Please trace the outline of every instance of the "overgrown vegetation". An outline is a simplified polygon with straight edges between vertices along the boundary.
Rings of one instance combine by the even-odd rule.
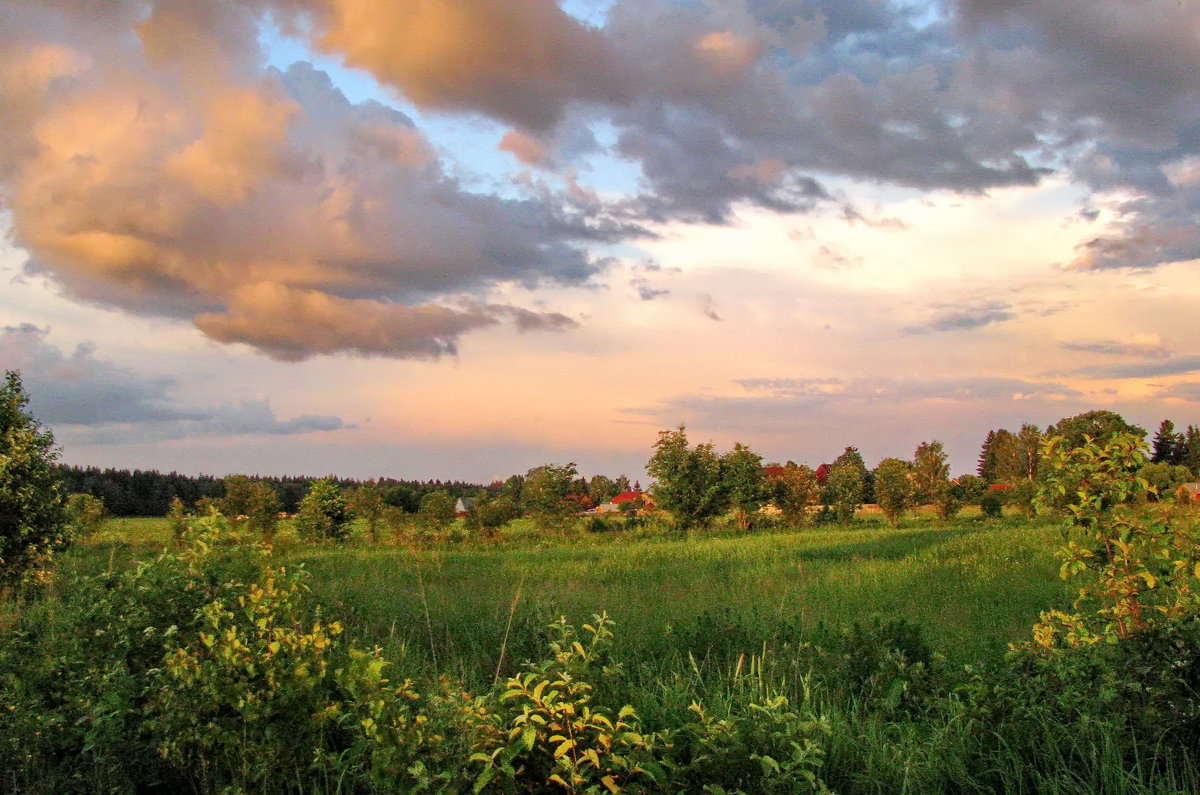
[[[281,519],[277,494],[263,482],[235,476],[192,514],[176,499],[166,520],[107,519],[100,499],[72,494],[65,514],[52,478],[53,439],[25,414],[19,379],[9,374],[0,485],[11,510],[9,535],[33,545],[34,554],[6,558],[9,584],[35,573],[39,588],[10,590],[0,609],[0,790],[31,793],[164,791],[275,792],[1147,792],[1200,791],[1200,511],[1173,500],[1187,441],[1164,422],[1150,462],[1136,429],[1104,411],[1065,419],[1044,438],[1033,426],[990,434],[980,463],[988,478],[950,480],[940,442],[921,443],[912,462],[888,458],[870,472],[851,446],[834,463],[823,486],[807,466],[769,466],[743,444],[720,456],[710,444],[689,445],[684,429],[662,432],[651,462],[659,508],[628,488],[621,512],[579,517],[591,491],[611,499],[626,482],[579,479],[573,464],[540,466],[466,502],[432,488],[410,510],[391,504],[379,483],[343,492],[332,477],[314,482],[295,519]],[[869,493],[884,517],[857,514]],[[966,501],[982,509],[955,519]],[[77,546],[53,559],[69,536]]]

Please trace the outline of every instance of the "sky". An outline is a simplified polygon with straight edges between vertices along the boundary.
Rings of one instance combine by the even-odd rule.
[[[1108,408],[1153,431],[1161,420],[1200,425],[1200,4],[1182,0],[420,0],[0,0],[0,367],[20,370],[36,416],[55,432],[65,463],[199,473],[326,474],[487,482],[549,462],[575,462],[581,473],[641,476],[659,430],[685,425],[693,442],[746,443],[770,461],[827,462],[854,444],[870,465],[940,439],[956,474],[973,470],[986,431]]]

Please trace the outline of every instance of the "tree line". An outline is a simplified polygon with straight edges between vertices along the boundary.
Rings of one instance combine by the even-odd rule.
[[[187,475],[176,472],[164,473],[154,470],[136,470],[56,465],[55,470],[63,485],[64,493],[84,493],[100,498],[113,515],[136,517],[163,516],[169,512],[172,501],[177,498],[189,507],[206,500],[212,501],[225,499],[228,479],[205,475]],[[483,485],[466,482],[433,480],[424,481],[383,478],[365,481],[348,478],[330,477],[340,488],[348,490],[368,482],[380,486],[387,503],[411,513],[416,512],[424,495],[432,491],[445,490],[456,499],[485,489]],[[281,512],[296,513],[303,498],[319,478],[310,476],[235,476],[266,484],[275,494]]]

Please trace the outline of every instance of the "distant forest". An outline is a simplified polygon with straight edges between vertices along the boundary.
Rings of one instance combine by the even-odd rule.
[[[187,476],[176,472],[162,473],[155,471],[106,469],[60,465],[58,469],[63,482],[63,493],[86,493],[101,498],[110,512],[117,516],[162,516],[167,514],[172,497],[178,497],[189,507],[204,498],[219,499],[225,496],[224,480],[208,475]],[[441,489],[448,491],[453,497],[472,496],[486,489],[484,485],[453,481],[406,481],[390,479],[372,481],[385,488],[384,502],[414,513],[425,493]],[[256,475],[253,480],[269,484],[277,492],[283,511],[294,514],[315,477],[305,476],[264,477]],[[368,482],[343,478],[333,478],[341,488],[350,488]]]

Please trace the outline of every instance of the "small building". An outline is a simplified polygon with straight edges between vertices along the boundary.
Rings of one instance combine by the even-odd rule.
[[[477,498],[469,497],[461,497],[456,501],[455,508],[455,513],[456,517],[465,517],[474,509],[477,503]]]
[[[616,513],[630,509],[631,504],[637,505],[640,499],[640,510],[653,510],[655,506],[651,496],[645,492],[634,490],[618,494],[609,501],[596,507],[594,513]]]

